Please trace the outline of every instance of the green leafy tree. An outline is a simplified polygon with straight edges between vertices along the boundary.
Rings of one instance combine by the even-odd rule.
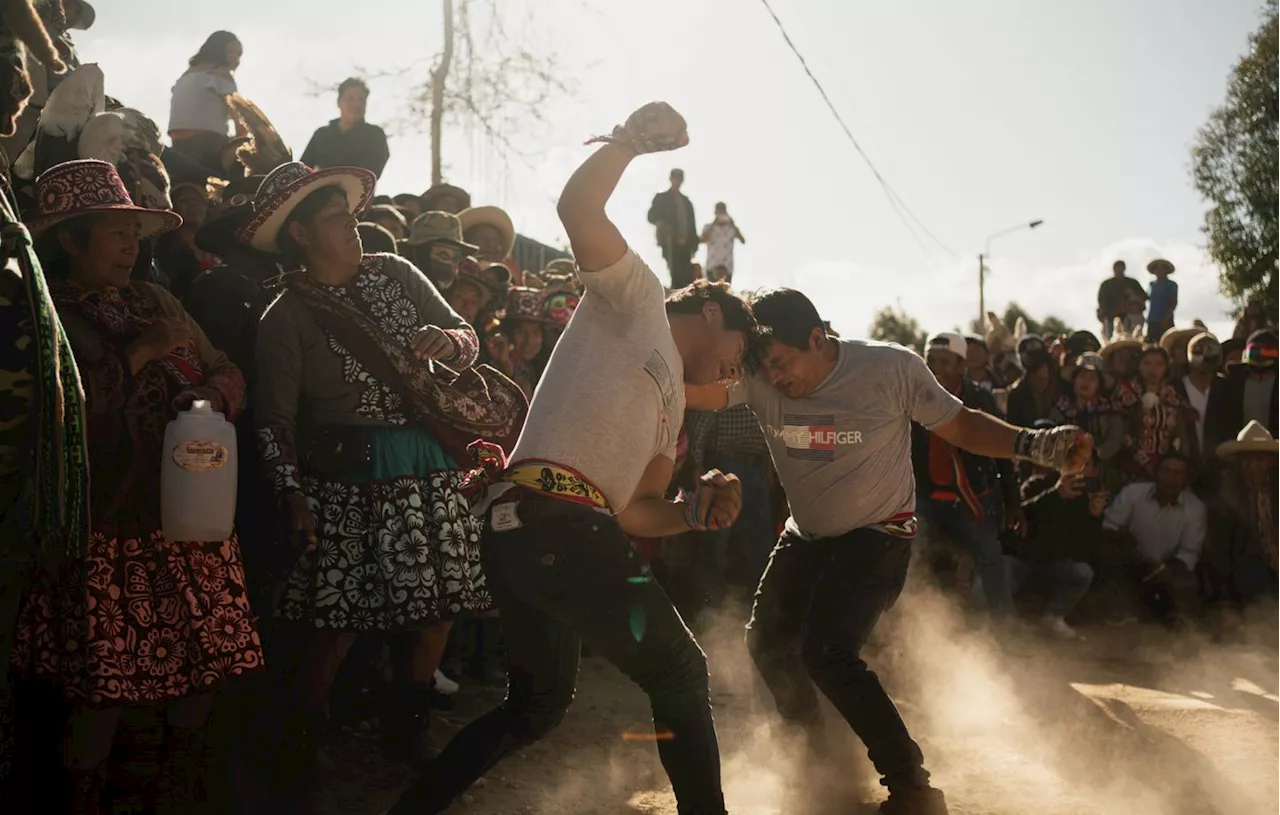
[[[929,338],[916,319],[903,311],[900,306],[885,306],[875,314],[868,332],[872,339],[884,342],[893,342],[921,352]]]
[[[1277,251],[1280,240],[1276,214],[1280,203],[1280,164],[1277,135],[1280,112],[1276,97],[1280,94],[1280,71],[1277,0],[1266,0],[1261,27],[1251,36],[1249,49],[1232,71],[1224,104],[1212,112],[1207,123],[1200,130],[1192,152],[1192,174],[1195,187],[1210,204],[1202,229],[1208,240],[1207,250],[1219,267],[1222,292],[1241,303],[1255,298],[1261,301],[1269,315],[1277,312]]]

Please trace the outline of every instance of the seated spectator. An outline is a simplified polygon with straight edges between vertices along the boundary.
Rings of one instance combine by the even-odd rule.
[[[1017,342],[1017,353],[1024,373],[1008,394],[1008,420],[1019,427],[1031,427],[1039,419],[1048,419],[1058,395],[1057,383],[1054,373],[1052,358],[1042,339],[1034,335],[1030,335]]]
[[[1066,639],[1077,639],[1081,636],[1064,620],[1090,587],[1094,575],[1090,564],[1103,537],[1102,518],[1109,496],[1098,476],[1098,462],[1095,455],[1081,474],[1064,475],[1041,469],[1024,484],[1022,490],[1027,527],[1026,537],[1005,536],[1005,549],[1012,591],[1015,595],[1030,577],[1042,581],[1051,587],[1050,598],[1044,609],[1040,624],[1051,634]]]
[[[408,222],[400,209],[395,206],[381,205],[373,205],[361,215],[361,221],[377,224],[387,230],[397,242],[403,240],[408,236]]]
[[[1277,592],[1277,455],[1280,445],[1264,426],[1254,420],[1243,429],[1236,440],[1223,443],[1215,451],[1227,465],[1218,494],[1210,501],[1208,509],[1208,533],[1205,545],[1205,563],[1210,583],[1216,592],[1235,607],[1242,607],[1264,597],[1276,598]]]
[[[168,133],[174,150],[181,152],[200,164],[211,174],[223,175],[222,151],[228,142],[228,122],[233,118],[225,97],[238,91],[234,74],[240,63],[244,47],[232,32],[218,31],[211,35],[189,61],[189,67],[173,86]],[[241,125],[237,122],[237,135],[244,135]]]
[[[464,258],[459,264],[457,277],[453,285],[444,294],[451,308],[470,325],[483,325],[485,321],[476,322],[492,303],[503,304],[495,296],[494,288],[484,276],[478,264],[469,258]]]
[[[349,78],[340,84],[338,90],[338,105],[341,116],[315,131],[300,159],[303,164],[316,169],[353,166],[362,168],[380,176],[389,158],[389,150],[385,134],[382,129],[365,121],[369,87],[360,78]]]
[[[919,497],[916,510],[932,529],[947,535],[972,555],[986,604],[993,614],[1002,615],[1012,612],[1012,599],[999,536],[1007,527],[1021,533],[1021,513],[1018,486],[1011,461],[986,458],[960,450],[918,424],[912,424],[912,456]],[[926,361],[941,386],[957,396],[969,408],[1000,416],[992,395],[964,376],[968,346],[963,336],[950,332],[936,335],[928,343]]]
[[[1109,489],[1119,489],[1120,475],[1117,458],[1122,450],[1125,438],[1125,422],[1123,413],[1103,394],[1114,389],[1114,379],[1104,371],[1105,363],[1098,353],[1084,353],[1062,368],[1061,378],[1071,384],[1071,392],[1061,396],[1050,414],[1050,419],[1057,424],[1072,424],[1087,430],[1095,438],[1095,449],[1100,460],[1103,480]]]
[[[1213,449],[1225,442],[1234,439],[1240,430],[1252,421],[1260,422],[1274,437],[1280,434],[1277,424],[1280,417],[1280,404],[1277,400],[1277,361],[1280,356],[1276,333],[1270,329],[1254,333],[1246,345],[1241,364],[1228,366],[1226,377],[1215,382],[1210,395],[1205,431],[1205,449]]]
[[[1169,362],[1167,353],[1160,347],[1149,347],[1143,351],[1140,363],[1139,400],[1128,407],[1128,425],[1125,463],[1127,480],[1153,481],[1160,459],[1171,450],[1189,451],[1190,445],[1187,424],[1183,410],[1184,406],[1169,378]]]
[[[1140,600],[1158,617],[1171,624],[1180,622],[1184,614],[1198,606],[1198,583],[1195,572],[1205,541],[1207,519],[1205,506],[1188,488],[1192,476],[1191,463],[1185,455],[1172,450],[1160,461],[1155,482],[1134,483],[1122,489],[1104,515],[1103,527],[1113,535],[1107,556],[1109,564],[1123,569],[1138,588]]]
[[[514,348],[514,368],[512,377],[530,399],[550,355],[551,345],[546,341],[545,328],[556,325],[545,313],[542,292],[524,287],[512,287],[509,292],[503,323],[510,333]]]

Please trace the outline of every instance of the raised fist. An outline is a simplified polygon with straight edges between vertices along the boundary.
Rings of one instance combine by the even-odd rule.
[[[674,150],[687,145],[689,141],[685,119],[666,102],[651,102],[638,109],[629,116],[623,128],[629,137],[640,146],[647,148],[642,152],[653,152]]]

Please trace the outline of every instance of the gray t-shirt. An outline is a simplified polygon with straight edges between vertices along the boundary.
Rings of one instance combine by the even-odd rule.
[[[578,272],[586,291],[551,357],[534,393],[525,427],[510,458],[514,465],[523,460],[539,460],[573,468],[603,493],[614,513],[621,512],[629,503],[648,464],[660,455],[673,459],[685,407],[683,363],[673,339],[665,308],[665,292],[657,277],[634,252],[629,250],[617,263],[597,272]],[[491,499],[502,490],[490,490]]]
[[[920,357],[901,346],[870,341],[838,339],[839,357],[830,375],[811,393],[799,399],[788,398],[770,385],[766,375],[759,373],[738,383],[729,390],[730,404],[749,403],[760,422],[791,509],[788,529],[808,537],[835,537],[915,510],[915,488],[911,454],[911,424],[913,420],[932,430],[949,422],[962,410],[962,403],[940,385]]]

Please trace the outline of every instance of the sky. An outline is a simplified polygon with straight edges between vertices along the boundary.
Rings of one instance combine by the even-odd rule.
[[[566,178],[587,153],[585,138],[608,130],[645,101],[667,100],[688,119],[691,145],[676,153],[640,157],[623,180],[608,209],[630,244],[666,278],[646,209],[673,167],[681,167],[700,224],[710,220],[715,202],[724,200],[748,242],[737,248],[735,286],[791,286],[805,291],[844,336],[864,335],[879,307],[900,306],[932,332],[966,326],[978,313],[978,256],[990,234],[1039,218],[1044,226],[1003,235],[991,243],[986,303],[997,311],[1014,299],[1036,318],[1051,314],[1095,331],[1095,288],[1118,258],[1146,285],[1146,262],[1162,255],[1177,265],[1180,326],[1198,317],[1217,332],[1230,334],[1232,304],[1222,297],[1199,230],[1206,206],[1189,182],[1190,147],[1208,114],[1224,97],[1228,76],[1260,18],[1261,0],[900,0],[888,4],[847,0],[771,0],[775,11],[873,164],[938,242],[908,230],[816,91],[759,0],[492,0],[517,22],[511,44],[492,43],[495,54],[513,46],[556,56],[572,89],[546,107],[544,119],[505,134],[517,156],[473,125],[450,126],[444,136],[445,179],[470,190],[474,203],[504,206],[521,233],[559,247],[565,240],[553,206]],[[372,0],[361,5],[333,0],[224,0],[176,5],[169,0],[97,0],[97,24],[76,37],[82,61],[103,66],[107,93],[145,111],[166,130],[170,89],[208,33],[234,30],[246,47],[237,79],[242,93],[263,108],[299,156],[313,130],[336,116],[336,84],[351,74],[374,75],[368,117],[373,123],[396,123],[380,192],[422,192],[431,182],[427,123],[405,123],[406,96],[426,75],[442,41],[439,0]]]

